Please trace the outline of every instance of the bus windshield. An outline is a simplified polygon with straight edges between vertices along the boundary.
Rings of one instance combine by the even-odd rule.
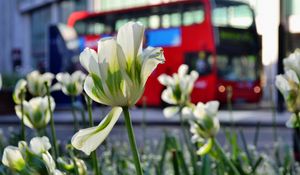
[[[257,57],[254,55],[218,55],[217,63],[218,71],[218,75],[221,79],[231,81],[254,81],[258,79],[259,73],[258,71],[257,71],[259,66]]]
[[[214,26],[219,27],[230,27],[244,29],[249,28],[252,24],[253,26],[253,13],[249,5],[238,3],[230,2],[232,3],[221,1],[216,1],[216,7],[213,9],[212,14],[212,21]]]

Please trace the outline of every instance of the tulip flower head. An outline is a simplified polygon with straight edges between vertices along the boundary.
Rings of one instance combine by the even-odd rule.
[[[20,79],[17,83],[14,90],[13,95],[13,99],[16,104],[21,104],[22,99],[24,100],[26,89],[27,84],[26,80],[22,79]]]
[[[47,73],[41,74],[37,71],[33,71],[27,75],[27,83],[28,91],[34,96],[44,96],[46,93],[46,89],[45,84],[46,82],[49,87],[51,85],[53,78],[54,80],[54,75],[51,73]]]
[[[28,101],[24,101],[23,103],[24,113],[24,124],[29,127],[31,128],[40,129],[45,128],[50,120],[50,111],[48,107],[48,101],[47,97],[35,97]],[[21,105],[16,105],[15,108],[16,113],[19,118],[22,119]],[[50,96],[51,109],[52,113],[54,111],[55,105],[54,99]]]
[[[172,77],[168,75],[164,74],[160,75],[158,78],[159,82],[163,85],[167,87],[166,88],[162,93],[162,100],[170,104],[175,105],[177,106],[174,106],[168,107],[163,110],[164,115],[168,118],[173,116],[177,114],[180,110],[182,108],[185,106],[189,106],[190,104],[190,96],[194,86],[194,84],[198,77],[198,73],[195,71],[191,71],[191,73],[187,75],[188,71],[188,66],[184,64],[183,64],[178,68],[178,73],[174,73]]]
[[[300,51],[296,49],[295,53],[291,54],[288,58],[283,59],[285,73],[276,76],[275,84],[283,96],[285,100],[287,108],[287,110],[293,113],[289,121],[286,122],[287,127],[295,128],[296,127],[300,127],[300,120],[299,116],[300,108],[300,76]]]
[[[143,39],[145,27],[140,22],[128,22],[120,28],[116,38],[107,38],[101,39],[98,43],[98,53],[91,49],[87,48],[80,54],[80,61],[83,66],[89,73],[84,84],[84,89],[88,96],[96,102],[111,106],[125,106],[129,107],[135,105],[143,93],[145,84],[150,75],[159,63],[163,63],[165,59],[163,55],[162,48],[147,47],[146,49],[142,50]]]
[[[15,170],[20,171],[25,168],[26,163],[18,147],[11,146],[7,146],[4,150],[2,158],[2,163],[6,166],[10,168]]]
[[[58,73],[56,76],[58,83],[57,85],[61,87],[62,91],[65,95],[74,96],[76,96],[82,93],[83,87],[83,83],[86,77],[86,75],[81,71],[76,71],[71,75],[68,73]]]
[[[191,123],[191,127],[190,130],[193,135],[191,140],[195,143],[197,143],[200,148],[197,152],[198,154],[202,155],[208,153],[211,149],[213,145],[213,139],[217,134],[219,130],[220,126],[218,118],[216,116],[218,111],[219,103],[218,101],[211,101],[205,104],[201,102],[199,102],[192,112],[191,115],[192,115],[194,119]]]

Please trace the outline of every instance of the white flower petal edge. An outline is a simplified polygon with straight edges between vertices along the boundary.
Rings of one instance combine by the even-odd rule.
[[[179,107],[175,106],[171,106],[173,107],[168,107],[164,108],[163,113],[166,118],[169,118],[175,116],[179,111],[180,110]]]
[[[96,149],[105,139],[108,135],[117,121],[122,111],[122,107],[114,107],[110,112],[101,122],[98,126],[93,127],[79,130],[72,138],[71,142],[74,147],[79,150],[83,151],[85,154],[90,155],[90,153]]]

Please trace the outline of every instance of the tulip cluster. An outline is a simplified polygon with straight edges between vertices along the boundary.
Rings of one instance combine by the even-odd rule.
[[[171,76],[164,74],[160,75],[158,78],[159,82],[163,85],[167,87],[166,88],[162,93],[161,97],[163,101],[170,104],[175,105],[175,106],[168,107],[163,110],[164,115],[168,118],[173,116],[179,113],[185,106],[189,106],[191,105],[190,98],[194,85],[194,84],[198,77],[198,73],[197,72],[193,70],[190,74],[186,74],[188,73],[188,66],[184,64],[183,64],[179,67],[178,72],[179,73],[174,73],[171,78]]]
[[[214,138],[217,134],[219,130],[220,126],[219,120],[216,116],[218,111],[219,103],[218,101],[211,101],[205,104],[201,102],[200,102],[191,110],[183,110],[190,112],[185,114],[186,115],[190,115],[191,120],[191,124],[190,131],[193,135],[192,138],[192,142],[198,144],[196,145],[200,148],[197,150],[197,154],[202,155],[203,155],[209,152],[213,146]]]
[[[288,57],[283,60],[284,68],[284,74],[277,75],[276,78],[275,84],[283,96],[285,100],[287,108],[288,111],[292,113],[292,115],[290,119],[286,122],[287,127],[294,128],[299,128],[300,126],[300,113],[299,115],[300,109],[300,50],[297,50]]]
[[[13,94],[13,99],[16,104],[15,109],[17,115],[24,123],[27,126],[34,129],[40,130],[45,128],[50,120],[50,112],[53,112],[55,105],[54,99],[50,96],[50,105],[48,104],[48,100],[45,96],[47,91],[46,86],[51,86],[52,81],[54,77],[54,75],[50,73],[41,74],[37,71],[33,71],[27,75],[26,80],[22,79],[19,80],[16,85]],[[26,92],[28,92],[34,97],[31,99],[26,101]],[[48,107],[51,106],[51,109]]]
[[[17,173],[28,175],[33,174],[42,175],[46,174],[57,175],[63,175],[64,173],[57,169],[54,161],[50,153],[48,152],[51,147],[51,145],[48,138],[44,136],[45,137],[36,137],[31,139],[29,147],[25,141],[19,141],[18,147],[12,146],[7,146],[4,150],[2,158],[2,163],[6,166],[13,170],[19,172]]]

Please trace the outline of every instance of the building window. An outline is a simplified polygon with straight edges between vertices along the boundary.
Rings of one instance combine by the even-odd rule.
[[[31,50],[33,62],[33,68],[43,71],[45,70],[46,60],[46,40],[48,27],[50,23],[51,19],[51,13],[50,8],[46,7],[48,8],[44,8],[37,10],[33,11],[31,15],[31,42]]]

